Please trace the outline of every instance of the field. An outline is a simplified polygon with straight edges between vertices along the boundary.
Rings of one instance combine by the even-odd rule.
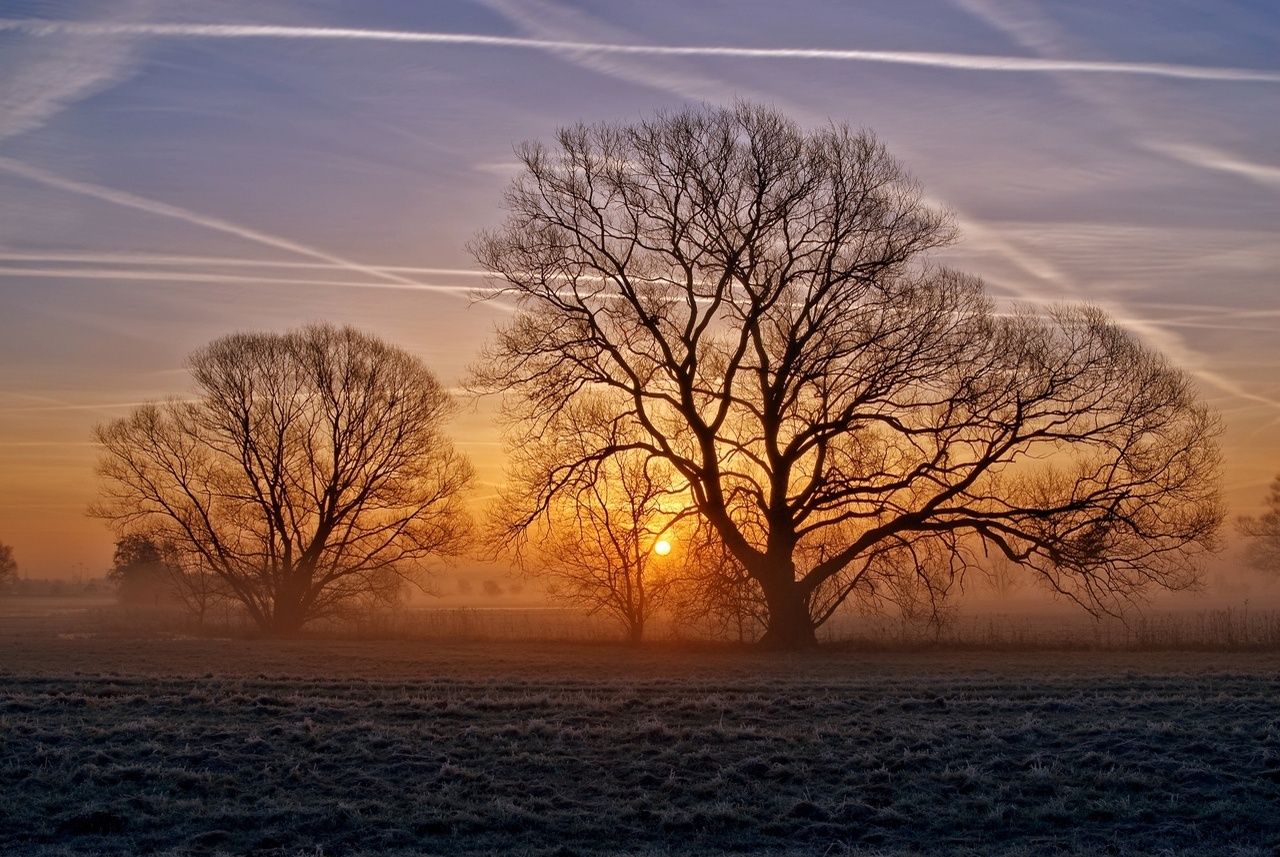
[[[825,652],[804,658],[729,648],[656,645],[637,650],[607,644],[565,643],[207,639],[107,633],[74,616],[37,612],[0,617],[0,853],[9,854],[611,854],[1047,855],[1072,854],[1273,855],[1280,847],[1280,659],[1275,653]]]

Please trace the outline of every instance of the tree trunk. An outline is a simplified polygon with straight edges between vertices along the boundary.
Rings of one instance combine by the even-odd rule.
[[[816,627],[810,614],[807,593],[792,578],[766,582],[761,581],[768,609],[767,629],[761,640],[762,645],[769,648],[793,650],[811,648],[817,646]]]
[[[644,620],[636,620],[629,623],[627,629],[627,640],[630,645],[638,645],[642,642],[644,629]]]
[[[268,634],[275,636],[291,636],[297,634],[305,623],[307,618],[300,598],[290,592],[277,595],[273,610],[262,630]]]
[[[287,637],[296,635],[302,629],[303,621],[290,610],[273,616],[261,629],[266,635],[278,637]]]

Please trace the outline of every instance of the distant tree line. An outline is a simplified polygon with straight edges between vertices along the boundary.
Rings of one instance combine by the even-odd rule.
[[[146,405],[97,429],[104,494],[94,510],[122,535],[113,575],[131,593],[164,578],[197,614],[215,600],[237,603],[265,632],[290,633],[347,605],[393,603],[407,585],[422,585],[434,564],[480,546],[548,579],[553,593],[572,604],[614,616],[635,641],[658,611],[702,622],[724,635],[795,648],[814,644],[818,627],[846,607],[942,617],[954,587],[976,568],[1019,569],[1092,612],[1114,611],[1154,587],[1192,587],[1220,528],[1218,419],[1198,401],[1189,378],[1095,308],[1066,306],[998,313],[978,278],[937,266],[930,254],[955,240],[955,227],[873,135],[836,124],[808,133],[772,109],[747,105],[663,113],[641,123],[568,127],[549,145],[523,145],[501,228],[478,235],[471,250],[517,309],[468,376],[472,393],[501,397],[508,454],[508,483],[475,532],[465,510],[471,467],[444,435],[452,398],[418,358],[362,332],[322,325],[283,334],[238,334],[215,341],[189,358],[195,398]],[[1259,565],[1276,564],[1280,482],[1267,516],[1241,522]]]

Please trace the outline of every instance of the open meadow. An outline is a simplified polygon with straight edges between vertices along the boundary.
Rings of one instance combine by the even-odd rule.
[[[1273,653],[944,652],[872,653],[830,648],[808,657],[721,647],[573,643],[208,639],[170,635],[133,636],[103,629],[95,614],[35,610],[0,617],[0,854],[694,854],[1027,855],[1078,854],[1271,855],[1280,844],[1280,657]]]

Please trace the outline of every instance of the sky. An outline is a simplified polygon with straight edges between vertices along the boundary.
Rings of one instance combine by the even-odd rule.
[[[513,146],[578,121],[629,121],[664,108],[747,99],[776,106],[807,127],[834,120],[872,129],[921,181],[932,200],[953,210],[964,237],[943,261],[982,276],[999,299],[1027,304],[1092,301],[1188,371],[1224,420],[1225,496],[1235,514],[1255,511],[1280,459],[1280,5],[1266,0],[1019,2],[1012,0],[759,0],[608,2],[556,0],[272,0],[45,2],[0,3],[0,540],[12,545],[26,577],[97,576],[110,561],[112,535],[84,512],[97,491],[91,428],[145,401],[189,392],[183,357],[212,338],[237,330],[284,330],[313,320],[354,324],[418,354],[449,385],[457,384],[506,309],[467,298],[482,281],[465,246],[475,231],[501,222],[501,194],[514,173]],[[502,478],[501,443],[490,412],[467,402],[452,429],[476,465],[481,498]]]

